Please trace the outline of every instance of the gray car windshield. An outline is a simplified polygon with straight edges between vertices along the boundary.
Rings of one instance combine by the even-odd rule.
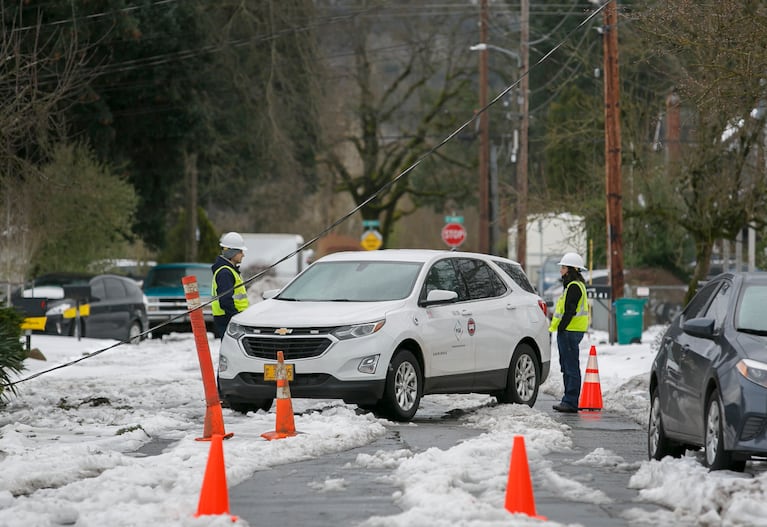
[[[767,286],[761,285],[750,285],[743,291],[737,313],[736,328],[742,331],[757,332],[763,335],[767,330],[767,317],[764,317],[763,309],[767,302]]]
[[[423,264],[415,262],[363,261],[336,261],[334,262],[318,262],[314,264],[283,290],[277,299],[296,301],[376,302],[403,299],[411,294],[418,275]]]

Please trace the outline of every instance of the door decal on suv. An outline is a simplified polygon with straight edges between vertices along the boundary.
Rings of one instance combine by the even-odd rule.
[[[470,336],[473,336],[475,332],[476,328],[476,326],[475,322],[473,318],[470,318],[467,323],[467,329]]]
[[[456,321],[454,328],[454,333],[457,341],[461,341],[463,334],[463,328],[460,323],[459,321]]]

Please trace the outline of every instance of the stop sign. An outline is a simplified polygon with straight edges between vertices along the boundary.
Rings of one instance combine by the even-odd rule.
[[[451,247],[458,247],[465,241],[466,235],[466,231],[460,223],[448,223],[442,228],[441,235],[444,242]]]

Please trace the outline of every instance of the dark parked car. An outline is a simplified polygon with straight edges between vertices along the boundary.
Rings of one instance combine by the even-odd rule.
[[[49,303],[64,299],[64,291],[63,286],[87,286],[94,274],[82,273],[59,272],[42,275],[29,281],[25,285],[14,290],[11,296],[11,304],[26,317],[44,317],[49,307]]]
[[[137,343],[139,335],[148,328],[146,309],[146,299],[139,285],[134,280],[121,276],[104,274],[88,278],[83,275],[73,275],[56,283],[51,280],[36,281],[34,287],[28,287],[18,294],[14,303],[21,307],[30,303],[45,306],[45,333],[63,335],[76,335],[76,325],[75,308],[79,300],[83,312],[86,308],[89,314],[80,317],[80,335],[95,338],[109,338]],[[27,313],[33,316],[38,313]]]
[[[727,469],[742,471],[746,461],[752,457],[767,457],[767,317],[763,314],[767,303],[767,273],[727,273],[719,275],[705,284],[667,329],[651,369],[650,387],[651,407],[648,428],[648,450],[650,459],[660,459],[667,455],[678,457],[687,449],[704,448],[703,462],[712,470]]]

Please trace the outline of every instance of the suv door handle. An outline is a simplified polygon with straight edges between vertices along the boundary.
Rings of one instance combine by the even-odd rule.
[[[472,314],[472,312],[470,310],[464,309],[461,311],[461,315],[464,316],[471,316]]]
[[[506,309],[509,310],[514,310],[518,307],[516,305],[510,304],[506,304]]]

